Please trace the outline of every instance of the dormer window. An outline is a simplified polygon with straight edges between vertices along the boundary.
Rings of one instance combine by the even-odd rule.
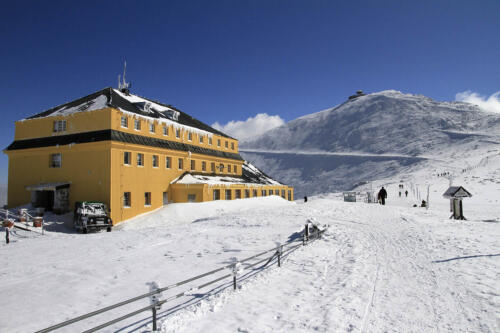
[[[53,126],[54,124],[53,131],[56,132],[62,132],[66,131],[66,120],[57,120],[59,121],[54,121]]]
[[[139,119],[134,119],[134,129],[138,131],[142,130],[141,129],[141,123]]]
[[[121,119],[121,127],[126,128],[128,128],[128,118],[126,116],[122,116]]]

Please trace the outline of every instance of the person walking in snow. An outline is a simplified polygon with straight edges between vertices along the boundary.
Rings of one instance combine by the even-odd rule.
[[[378,194],[378,198],[379,202],[383,205],[385,205],[385,200],[387,197],[387,192],[384,187],[382,187]]]
[[[405,191],[405,195],[407,198],[408,194],[408,190]]]

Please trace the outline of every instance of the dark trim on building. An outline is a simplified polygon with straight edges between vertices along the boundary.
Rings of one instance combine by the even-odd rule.
[[[80,133],[47,137],[23,140],[17,140],[11,143],[6,149],[8,151],[33,148],[48,147],[60,145],[64,145],[86,143],[105,141],[114,141],[134,144],[146,146],[187,152],[243,161],[243,159],[239,154],[221,151],[205,148],[183,143],[166,140],[143,136],[109,129],[105,130]]]

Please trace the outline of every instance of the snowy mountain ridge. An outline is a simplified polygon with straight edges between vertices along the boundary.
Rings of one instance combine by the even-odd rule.
[[[500,115],[484,111],[475,105],[462,102],[438,102],[426,96],[407,94],[394,90],[387,90],[358,97],[344,102],[334,107],[300,117],[266,133],[252,141],[242,143],[240,148],[244,157],[260,168],[280,181],[297,187],[297,194],[313,194],[350,189],[361,181],[372,181],[407,173],[418,164],[430,165],[424,161],[438,161],[443,166],[456,164],[456,158],[461,155],[463,165],[475,163],[475,157],[482,158],[487,150],[496,150],[500,140]],[[465,157],[473,159],[466,162]],[[395,159],[387,159],[391,155]],[[354,155],[359,159],[353,160]],[[436,163],[431,163],[437,168]]]

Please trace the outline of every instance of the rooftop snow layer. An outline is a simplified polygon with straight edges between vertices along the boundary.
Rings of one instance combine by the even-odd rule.
[[[156,121],[202,135],[209,135],[216,134],[224,137],[231,138],[227,135],[173,107],[132,94],[127,94],[116,89],[110,88],[106,88],[89,95],[50,109],[22,120],[22,121],[31,119],[56,116],[66,116],[80,112],[93,111],[109,107],[115,108],[150,121]]]
[[[232,185],[236,184],[252,186],[253,185],[283,185],[268,176],[251,164],[245,161],[245,162],[242,166],[242,177],[220,176],[191,173],[186,173],[171,183],[180,184],[197,184],[220,185]]]

